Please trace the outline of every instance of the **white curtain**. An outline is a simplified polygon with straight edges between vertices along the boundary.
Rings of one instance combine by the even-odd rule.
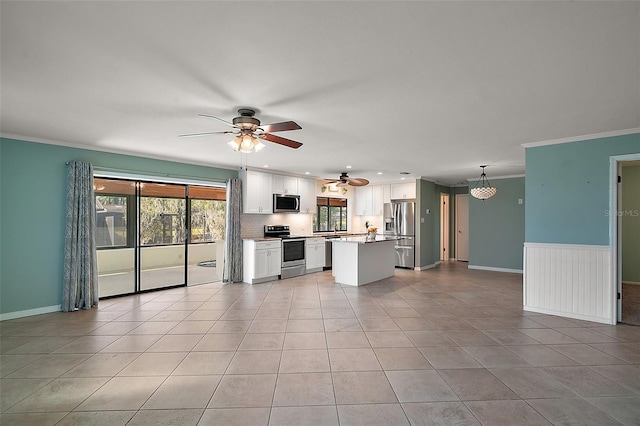
[[[226,194],[226,222],[225,245],[225,257],[222,282],[242,282],[243,276],[243,269],[242,246],[240,218],[242,210],[242,184],[241,179],[228,179]]]
[[[66,312],[81,309],[90,309],[98,304],[98,288],[97,261],[95,237],[95,207],[93,183],[93,168],[91,163],[76,161],[67,163],[67,196],[64,269],[62,311]]]

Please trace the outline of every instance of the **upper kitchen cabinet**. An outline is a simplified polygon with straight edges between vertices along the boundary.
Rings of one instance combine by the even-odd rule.
[[[378,216],[383,214],[383,194],[384,194],[383,190],[383,186],[379,185],[375,185],[377,186],[372,186],[372,214]]]
[[[288,176],[284,175],[273,175],[273,193],[280,194],[285,194],[300,195],[298,185],[299,185],[297,177]]]
[[[383,209],[383,187],[380,185],[370,185],[372,186],[357,187],[355,193],[355,214],[363,216],[382,215]]]
[[[304,213],[308,214],[313,213],[316,211],[317,200],[316,195],[317,197],[316,183],[314,179],[298,178],[298,192],[300,196],[300,213]]]
[[[391,201],[391,186],[388,184],[383,184],[385,185],[380,185],[382,186],[383,196],[383,204],[386,203],[390,203]]]
[[[401,183],[392,183],[390,186],[390,190],[391,200],[406,199],[416,199],[416,184],[415,180],[405,182]]]
[[[271,214],[273,209],[272,205],[273,201],[273,175],[267,173],[263,173],[250,170],[244,171],[240,171],[240,177],[243,183],[242,187],[243,197],[243,212],[254,214]]]

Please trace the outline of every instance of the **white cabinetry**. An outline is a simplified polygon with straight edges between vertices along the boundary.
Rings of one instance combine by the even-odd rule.
[[[243,203],[243,212],[255,214],[271,214],[273,209],[272,206],[273,200],[272,193],[272,179],[273,175],[249,170],[240,172],[240,177],[242,181]]]
[[[390,186],[390,194],[392,200],[403,199],[416,199],[416,184],[414,180],[406,182],[400,183],[392,183]]]
[[[355,193],[355,214],[360,216],[371,215],[371,206],[372,192],[370,186],[356,188]]]
[[[325,263],[325,238],[308,238],[305,242],[305,250],[306,272],[309,273],[315,272],[322,271]]]
[[[282,175],[273,175],[273,193],[280,194],[286,194],[299,195],[298,188],[298,178],[290,176]]]
[[[356,187],[356,203],[355,214],[364,216],[377,215],[382,215],[383,209],[383,188],[379,185],[374,186]]]
[[[372,215],[381,216],[383,213],[383,187],[379,185],[375,186],[372,186]]]
[[[316,210],[317,201],[316,192],[316,183],[314,179],[298,178],[298,190],[300,197],[300,213],[314,213]]]
[[[243,281],[247,283],[253,284],[267,281],[276,280],[281,273],[281,240],[268,240],[264,241],[248,240],[243,240]]]
[[[382,186],[383,194],[383,204],[386,203],[390,203],[391,201],[391,186],[388,184],[384,184],[386,185],[380,185]]]

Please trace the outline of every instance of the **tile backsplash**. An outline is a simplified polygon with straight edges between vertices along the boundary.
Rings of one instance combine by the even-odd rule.
[[[272,214],[267,215],[257,214],[241,214],[241,232],[242,238],[248,238],[263,237],[264,225],[289,225],[291,234],[298,235],[311,235],[313,232],[313,215],[300,213],[296,214],[286,213]]]

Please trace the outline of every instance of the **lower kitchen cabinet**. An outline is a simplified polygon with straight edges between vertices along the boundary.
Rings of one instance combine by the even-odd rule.
[[[281,244],[281,240],[243,240],[243,281],[252,284],[269,281],[276,280],[281,273],[282,257]]]
[[[322,271],[324,267],[325,261],[325,238],[307,238],[305,242],[306,243],[305,250],[306,272],[309,273]]]

